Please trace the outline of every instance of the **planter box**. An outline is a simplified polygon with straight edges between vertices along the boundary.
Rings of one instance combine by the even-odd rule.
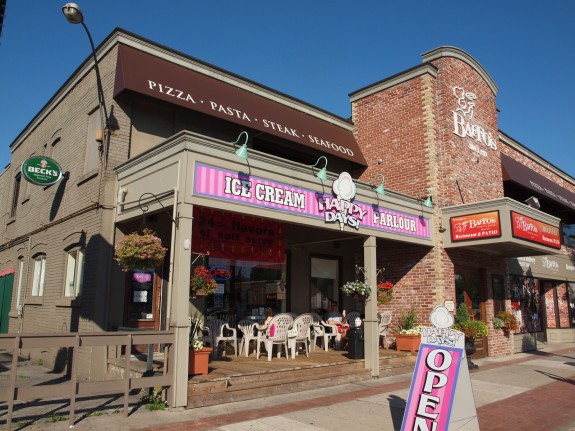
[[[418,351],[421,343],[421,334],[414,335],[404,334],[395,334],[396,342],[396,350],[401,351],[408,351],[413,352]]]
[[[204,375],[208,374],[208,365],[210,356],[212,352],[212,348],[205,347],[200,351],[195,351],[191,348],[189,351],[188,375],[193,375],[200,374]]]

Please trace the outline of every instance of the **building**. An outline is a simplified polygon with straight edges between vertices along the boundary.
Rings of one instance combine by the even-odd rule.
[[[174,329],[178,345],[188,345],[189,317],[194,313],[225,312],[231,318],[258,318],[268,306],[279,312],[323,312],[331,300],[337,300],[344,309],[365,312],[366,368],[378,362],[376,311],[390,309],[395,315],[414,304],[423,324],[436,305],[466,303],[475,317],[490,324],[499,310],[511,310],[522,323],[517,335],[494,330],[478,344],[478,355],[496,356],[531,348],[538,342],[574,340],[573,315],[575,268],[568,229],[575,220],[575,180],[499,130],[496,105],[497,86],[477,61],[458,48],[444,47],[423,54],[423,64],[351,93],[352,119],[344,119],[239,76],[117,28],[96,48],[108,121],[102,120],[93,61],[87,58],[11,145],[11,163],[1,175],[4,231],[0,234],[0,329],[5,332],[113,331],[122,328]],[[115,245],[126,234],[146,227],[155,231],[169,251],[163,264],[151,270],[124,273],[113,258]],[[364,301],[343,294],[339,286],[357,278],[373,286],[384,280],[394,283],[393,301],[379,307],[374,294]],[[21,168],[34,157],[61,166],[61,180],[49,186],[28,183]],[[190,274],[197,265],[205,265],[219,284],[214,295],[191,298],[189,287]],[[81,369],[88,376],[106,374],[107,350],[82,351]],[[46,351],[44,362],[63,368],[66,354]],[[174,405],[185,405],[185,390],[175,395]],[[177,364],[188,361],[182,349]]]

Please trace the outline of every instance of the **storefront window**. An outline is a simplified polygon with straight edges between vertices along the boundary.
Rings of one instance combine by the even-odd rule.
[[[208,257],[207,262],[207,268],[217,284],[215,294],[206,297],[207,314],[219,314],[232,323],[244,319],[258,320],[262,318],[266,307],[270,307],[274,314],[287,311],[286,270],[285,262],[279,263]]]
[[[546,320],[548,328],[567,328],[571,327],[573,320],[572,297],[570,294],[570,289],[567,284],[554,281],[546,281],[542,283],[545,296],[546,310]]]
[[[569,305],[569,315],[570,327],[575,327],[575,283],[568,283]]]
[[[538,280],[530,277],[521,277],[517,276],[512,278],[511,295],[511,303],[513,312],[518,322],[519,329],[517,332],[521,333],[542,331],[540,293]]]

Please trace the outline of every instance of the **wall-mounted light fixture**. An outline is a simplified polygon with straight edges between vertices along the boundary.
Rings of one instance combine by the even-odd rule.
[[[249,159],[248,158],[248,152],[247,148],[248,134],[246,131],[242,131],[239,135],[235,142],[231,143],[236,148],[235,154],[239,157],[245,160]],[[241,139],[242,135],[246,135],[245,136],[244,144],[237,148],[236,145],[239,141]]]
[[[326,169],[328,162],[327,158],[324,156],[320,156],[314,165],[311,166],[312,168],[317,166],[321,160],[321,159],[325,159],[325,164],[323,168],[321,168],[316,174],[316,178],[317,176],[320,180],[325,181],[327,180],[327,174]]]
[[[372,188],[374,188],[377,194],[382,195],[386,194],[385,193],[384,184],[384,178],[383,174],[377,174],[374,178],[370,184]],[[381,177],[381,181],[380,185],[376,187],[375,184],[376,181],[378,177]]]
[[[423,203],[421,204],[429,208],[432,208],[433,206],[431,193],[432,189],[426,189],[418,196],[417,200]],[[425,192],[427,192],[427,195],[423,201],[423,199],[424,195],[425,197]]]
[[[530,197],[523,202],[534,209],[540,209],[541,206],[539,201],[537,197],[532,196]]]

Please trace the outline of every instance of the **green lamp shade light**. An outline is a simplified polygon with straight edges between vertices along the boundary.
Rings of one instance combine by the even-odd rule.
[[[246,144],[244,144],[234,152],[239,157],[245,160],[249,159],[248,158],[248,152]]]

